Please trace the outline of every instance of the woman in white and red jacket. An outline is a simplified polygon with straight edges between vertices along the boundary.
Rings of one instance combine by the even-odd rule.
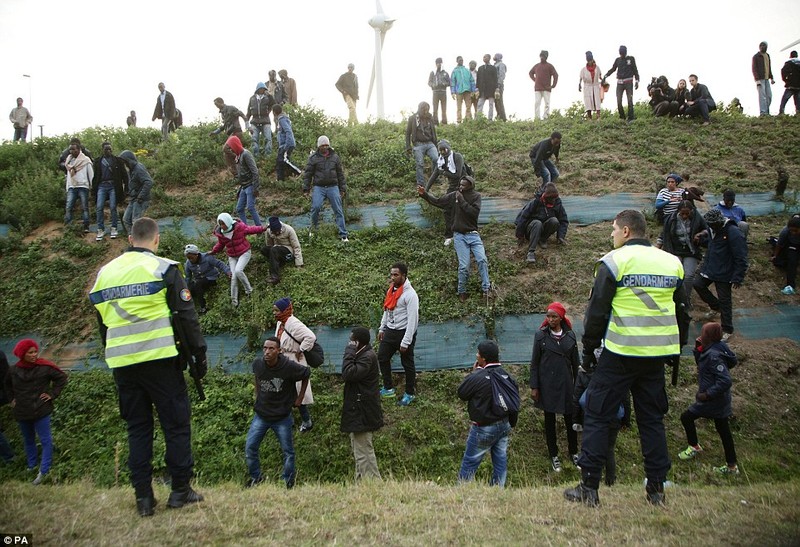
[[[225,249],[228,256],[228,261],[231,272],[231,300],[234,307],[238,306],[239,281],[243,286],[248,297],[251,293],[252,287],[244,271],[251,258],[251,246],[246,236],[252,234],[261,234],[267,229],[263,226],[249,226],[237,220],[235,222],[229,213],[221,213],[217,218],[217,226],[213,232],[218,240],[209,254],[216,254]]]

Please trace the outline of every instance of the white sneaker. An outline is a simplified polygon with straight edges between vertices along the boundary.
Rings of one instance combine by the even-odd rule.
[[[110,239],[116,239],[118,236],[118,232],[116,228],[112,227],[110,233]]]
[[[448,246],[452,244],[453,238],[445,238],[444,242],[444,246]]]
[[[101,241],[103,240],[105,235],[105,231],[103,230],[98,230],[97,233],[96,237],[96,241]]]
[[[727,342],[729,339],[733,334],[733,333],[724,332],[722,336],[722,341],[723,341]]]
[[[788,285],[782,289],[781,293],[785,295],[792,295],[797,294],[795,290],[792,286]]]

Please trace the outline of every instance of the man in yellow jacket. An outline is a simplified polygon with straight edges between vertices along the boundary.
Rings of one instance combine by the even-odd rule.
[[[206,344],[201,332],[191,295],[175,262],[156,256],[159,244],[159,227],[152,218],[142,217],[134,221],[129,237],[130,249],[101,268],[89,297],[97,311],[101,337],[105,348],[105,360],[112,371],[118,392],[121,417],[127,422],[129,449],[128,465],[136,497],[137,509],[141,517],[153,515],[156,502],[152,488],[153,412],[154,406],[163,431],[166,448],[165,462],[172,479],[172,490],[167,505],[175,509],[204,499],[190,487],[194,464],[191,447],[190,406],[183,370],[185,361],[180,359],[177,343],[185,344],[194,361],[199,378],[206,372]],[[176,332],[181,333],[180,342],[176,342]]]
[[[650,245],[646,237],[647,223],[641,211],[625,210],[618,214],[613,223],[612,239],[615,249],[600,259],[595,270],[595,281],[584,320],[583,353],[583,369],[595,369],[592,380],[585,393],[586,401],[581,454],[577,462],[582,474],[581,484],[564,492],[567,499],[591,506],[599,505],[598,486],[607,455],[609,426],[629,391],[633,396],[647,479],[646,494],[649,502],[657,506],[664,503],[663,484],[671,466],[663,421],[668,405],[665,388],[664,367],[666,361],[679,353],[686,340],[689,317],[686,311],[686,294],[682,287],[684,272],[680,259]]]

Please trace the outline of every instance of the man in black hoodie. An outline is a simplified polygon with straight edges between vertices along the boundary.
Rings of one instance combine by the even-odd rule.
[[[525,205],[515,219],[516,231],[516,236],[520,245],[524,245],[525,240],[530,241],[526,260],[529,265],[536,262],[535,253],[537,245],[543,248],[547,247],[546,240],[556,232],[558,244],[565,245],[569,221],[556,187],[553,183],[548,183],[541,192]]]
[[[490,293],[491,285],[489,278],[488,265],[484,247],[478,231],[478,218],[481,206],[481,195],[474,190],[474,178],[465,175],[461,179],[458,190],[449,193],[439,198],[428,193],[421,185],[417,187],[419,196],[436,207],[453,210],[452,221],[453,241],[459,264],[458,273],[458,296],[462,303],[467,299],[466,286],[469,278],[470,262],[470,254],[474,255],[481,280],[481,287],[484,295],[488,297]]]

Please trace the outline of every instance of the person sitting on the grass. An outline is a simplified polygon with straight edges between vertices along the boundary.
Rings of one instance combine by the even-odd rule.
[[[656,217],[659,223],[663,225],[665,218],[677,210],[679,204],[683,199],[684,190],[678,187],[683,180],[682,177],[675,173],[670,173],[666,178],[666,186],[659,191],[655,201]]]
[[[727,218],[733,220],[747,240],[749,232],[749,225],[746,221],[747,217],[744,209],[735,202],[736,198],[735,190],[728,189],[723,192],[723,199],[715,207]]]
[[[185,277],[187,286],[199,306],[198,313],[203,314],[207,312],[207,306],[205,294],[208,290],[215,286],[220,273],[225,273],[230,280],[232,276],[231,269],[223,262],[208,253],[201,253],[196,245],[188,244],[183,251],[187,259],[185,265]]]
[[[269,260],[270,284],[276,284],[280,282],[280,271],[282,266],[293,260],[296,267],[303,267],[304,263],[300,243],[294,228],[280,220],[278,216],[269,217],[269,225],[265,234],[266,244],[260,249],[262,254]]]
[[[716,105],[707,87],[703,84],[698,84],[698,77],[693,74],[689,76],[689,82],[692,86],[689,99],[686,102],[686,108],[684,112],[687,117],[702,117],[703,121],[703,125],[710,125],[710,112],[716,110]]]
[[[774,266],[785,269],[786,275],[786,284],[781,292],[786,295],[792,295],[796,294],[797,286],[796,282],[798,265],[800,254],[800,214],[795,214],[789,220],[786,227],[784,227],[777,238],[772,237],[768,240],[772,247],[772,255],[771,260]]]
[[[557,234],[557,240],[559,244],[566,244],[566,236],[569,224],[568,218],[555,184],[547,183],[542,191],[526,204],[518,214],[515,220],[517,239],[520,245],[524,245],[525,239],[529,241],[528,252],[526,258],[527,264],[533,264],[536,260],[535,253],[537,245],[542,248],[547,248],[547,239],[553,234]]]

